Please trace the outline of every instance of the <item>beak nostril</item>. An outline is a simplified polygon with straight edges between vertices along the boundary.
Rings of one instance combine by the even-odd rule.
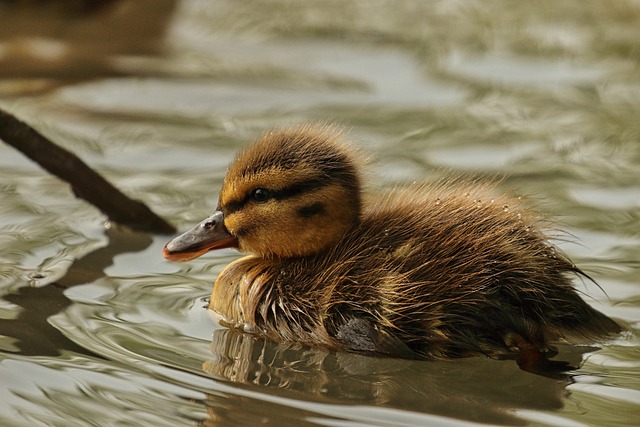
[[[204,223],[203,226],[205,230],[209,230],[214,227],[214,222],[212,221],[208,221]]]

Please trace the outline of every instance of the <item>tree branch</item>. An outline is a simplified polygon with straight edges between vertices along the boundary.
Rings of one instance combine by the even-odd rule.
[[[35,130],[6,111],[0,109],[0,139],[17,149],[52,174],[69,183],[74,194],[98,208],[113,221],[127,226],[138,231],[157,233],[175,233],[175,228],[153,212],[142,202],[129,198],[112,185],[75,155],[54,143]]]

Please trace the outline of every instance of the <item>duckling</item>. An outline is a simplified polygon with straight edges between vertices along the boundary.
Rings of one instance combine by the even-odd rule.
[[[299,343],[333,350],[412,359],[441,359],[483,354],[493,357],[515,357],[523,364],[537,364],[553,351],[552,343],[561,339],[580,345],[620,331],[619,324],[584,303],[570,282],[573,275],[590,278],[549,242],[539,225],[542,220],[518,201],[494,194],[496,190],[488,184],[460,180],[409,186],[365,202],[362,192],[362,163],[359,153],[343,140],[342,133],[332,127],[308,125],[269,132],[237,155],[228,170],[220,191],[217,210],[194,228],[166,243],[162,254],[170,261],[187,261],[212,250],[230,247],[251,254],[228,265],[217,277],[208,307],[222,316],[224,326],[239,327],[270,340]]]

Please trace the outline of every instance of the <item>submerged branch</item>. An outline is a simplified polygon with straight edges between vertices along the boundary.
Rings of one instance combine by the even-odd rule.
[[[157,233],[175,233],[175,228],[165,220],[154,213],[142,202],[129,198],[112,185],[75,155],[54,143],[35,130],[6,111],[0,109],[0,139],[17,149],[52,174],[69,183],[75,195],[90,203],[99,209],[113,221],[127,226],[138,231]]]

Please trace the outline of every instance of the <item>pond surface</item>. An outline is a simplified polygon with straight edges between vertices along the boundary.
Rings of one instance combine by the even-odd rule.
[[[74,197],[68,187],[4,144],[0,144],[0,426],[154,425],[441,426],[464,425],[637,425],[640,408],[640,5],[637,1],[451,2],[354,0],[318,2],[268,1],[121,1],[82,7],[83,2],[0,3],[0,105],[82,158],[120,188],[184,230],[212,211],[227,164],[238,148],[270,127],[307,121],[331,121],[348,127],[348,136],[373,157],[369,182],[372,191],[401,182],[433,180],[444,173],[503,178],[500,185],[511,194],[524,195],[574,237],[560,246],[602,287],[575,282],[591,305],[624,323],[628,329],[617,338],[590,348],[561,347],[561,357],[581,366],[566,380],[551,379],[520,371],[514,362],[479,358],[432,362],[380,359],[272,344],[220,327],[204,309],[216,274],[239,254],[227,249],[186,264],[168,264],[160,255],[168,236],[133,233],[108,224],[101,212]]]

